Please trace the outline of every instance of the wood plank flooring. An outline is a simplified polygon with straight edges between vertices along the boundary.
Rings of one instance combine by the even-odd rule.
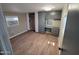
[[[57,37],[54,36],[50,34],[37,33],[30,31],[31,32],[27,32],[14,38],[10,39],[11,41],[12,46],[14,55],[57,55],[58,53],[58,42]]]

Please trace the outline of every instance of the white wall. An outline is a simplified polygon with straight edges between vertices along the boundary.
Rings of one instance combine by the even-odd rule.
[[[66,4],[63,9],[62,12],[61,23],[60,27],[60,31],[58,41],[59,39],[58,43],[59,41],[59,47],[62,48],[62,46],[64,34],[66,23],[68,11],[68,5]],[[59,53],[60,55],[60,50]]]
[[[9,36],[9,38],[13,38],[14,37],[27,31],[27,22],[26,24],[27,20],[26,15],[25,13],[20,13],[8,12],[4,12],[5,16],[18,16],[19,21],[18,19],[19,23],[19,25],[11,27],[7,27]]]
[[[38,32],[38,12],[35,12],[35,32]]]

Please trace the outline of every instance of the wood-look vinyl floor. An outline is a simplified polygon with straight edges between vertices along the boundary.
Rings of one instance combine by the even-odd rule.
[[[18,36],[14,38],[10,39],[11,41],[12,46],[14,55],[57,55],[58,53],[58,41],[57,37],[53,36],[54,35],[48,34],[38,33],[30,31],[31,32],[27,32]]]

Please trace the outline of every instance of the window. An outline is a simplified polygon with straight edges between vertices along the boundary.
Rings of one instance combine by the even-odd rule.
[[[18,16],[6,16],[6,18],[7,26],[10,27],[19,25]]]

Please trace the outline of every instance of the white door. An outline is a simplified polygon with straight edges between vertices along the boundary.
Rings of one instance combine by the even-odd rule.
[[[8,39],[7,26],[6,21],[3,15],[3,13],[0,5],[0,54],[4,55],[8,55],[12,54],[12,48],[10,42],[10,40]]]

